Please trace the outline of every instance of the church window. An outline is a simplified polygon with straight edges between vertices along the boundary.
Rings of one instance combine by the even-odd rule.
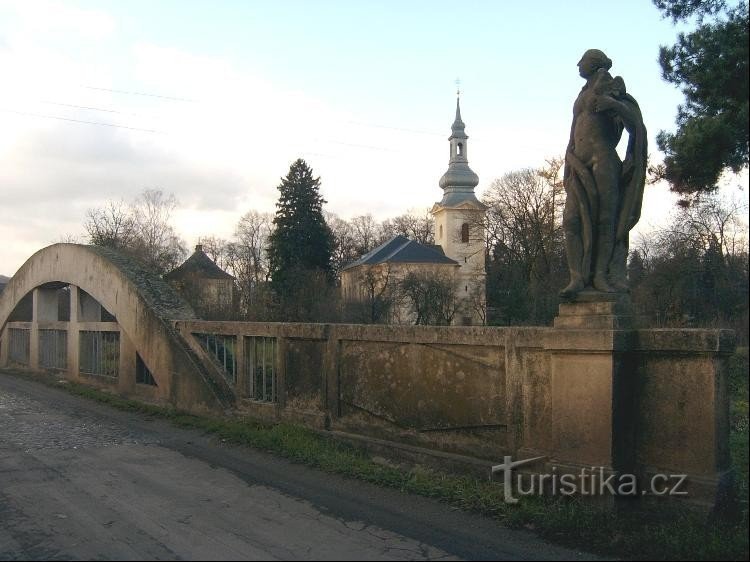
[[[469,241],[469,227],[468,223],[463,223],[461,227],[461,239],[462,243],[468,243]]]
[[[462,143],[458,143],[457,146],[457,155],[460,156],[462,155],[463,151],[463,147]]]

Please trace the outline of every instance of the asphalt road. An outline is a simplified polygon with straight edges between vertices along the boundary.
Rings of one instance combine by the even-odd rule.
[[[108,559],[127,560],[368,559],[391,560],[444,559],[565,560],[591,558],[582,554],[545,543],[530,533],[505,529],[490,520],[432,501],[322,472],[243,447],[229,446],[199,431],[176,428],[164,421],[117,410],[0,370],[0,560],[33,560]]]

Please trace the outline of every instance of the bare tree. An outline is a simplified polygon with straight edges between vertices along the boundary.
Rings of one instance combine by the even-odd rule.
[[[434,229],[432,217],[428,209],[421,211],[411,209],[407,213],[385,221],[382,223],[383,239],[384,240],[396,235],[401,235],[426,245],[430,245],[434,244]]]
[[[116,249],[139,260],[147,267],[158,273],[163,273],[172,269],[181,263],[187,253],[184,243],[170,223],[172,213],[176,207],[177,201],[173,195],[165,196],[161,190],[146,189],[130,204],[110,201],[102,208],[88,209],[84,225],[87,231],[90,243]]]
[[[242,216],[236,227],[233,241],[226,245],[226,259],[227,267],[235,277],[240,300],[240,307],[245,315],[258,319],[265,314],[265,310],[270,300],[270,294],[267,287],[269,271],[266,251],[267,241],[271,231],[273,216],[267,213],[262,213],[252,210]]]
[[[102,208],[91,208],[86,211],[86,217],[83,225],[88,235],[88,240],[90,244],[121,250],[133,246],[136,238],[136,224],[133,216],[125,202],[108,201]]]
[[[353,236],[356,252],[360,255],[367,253],[384,241],[381,238],[382,227],[370,214],[354,216],[350,222],[353,232]]]
[[[372,324],[389,322],[390,315],[397,300],[398,283],[392,274],[390,262],[374,266],[364,267],[353,282],[356,287],[357,294],[351,296],[345,304],[345,319],[352,322]]]
[[[213,236],[201,236],[199,239],[199,243],[202,247],[203,252],[223,270],[227,270],[229,266],[228,261],[228,248],[229,242],[225,239]]]
[[[345,220],[332,213],[325,213],[325,219],[333,235],[332,267],[337,277],[343,267],[357,259],[360,255],[359,249],[356,242],[354,229],[351,222]]]
[[[458,303],[455,280],[452,275],[446,272],[414,270],[404,275],[399,284],[399,291],[404,301],[415,315],[415,324],[432,325],[450,325],[458,309]]]
[[[744,221],[746,209],[735,201],[724,200],[714,195],[703,196],[692,199],[689,206],[680,207],[667,226],[649,234],[648,239],[640,237],[631,253],[628,272],[634,302],[646,326],[731,327],[736,331],[739,341],[745,343],[748,337],[748,252],[747,227]]]
[[[482,199],[487,208],[484,227],[488,250],[488,304],[498,310],[504,323],[537,323],[551,320],[557,308],[557,287],[564,284],[565,267],[563,246],[562,213],[564,205],[563,187],[560,179],[561,159],[554,158],[547,161],[546,166],[539,169],[529,168],[508,173],[493,182]]]
[[[137,232],[135,248],[136,255],[149,266],[160,272],[166,272],[178,266],[184,259],[187,253],[185,245],[170,222],[172,214],[179,203],[173,194],[165,195],[161,190],[153,189],[146,189],[136,198],[131,207],[131,211]]]

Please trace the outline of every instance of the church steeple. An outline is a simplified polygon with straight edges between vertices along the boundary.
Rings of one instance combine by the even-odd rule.
[[[468,139],[464,131],[465,125],[461,119],[460,108],[460,99],[457,93],[456,114],[455,119],[452,128],[452,134],[449,140],[453,139],[454,137],[459,138]]]
[[[431,211],[434,218],[435,240],[446,256],[459,264],[455,275],[458,310],[456,314],[456,323],[465,324],[480,324],[485,321],[478,312],[485,304],[485,254],[483,224],[487,207],[476,198],[474,190],[480,180],[468,165],[467,149],[468,137],[465,132],[465,125],[461,116],[460,100],[457,96],[455,119],[451,127],[451,134],[449,138],[450,154],[448,170],[442,177],[439,184],[444,192],[442,200],[434,205]]]
[[[456,111],[456,116],[451,128],[451,135],[448,140],[450,144],[450,155],[448,171],[441,178],[439,184],[444,191],[444,197],[440,204],[444,206],[451,206],[459,204],[466,200],[478,203],[474,194],[474,189],[479,183],[478,176],[469,168],[467,154],[468,137],[465,132],[465,125],[461,118],[460,107],[460,99],[457,94]]]

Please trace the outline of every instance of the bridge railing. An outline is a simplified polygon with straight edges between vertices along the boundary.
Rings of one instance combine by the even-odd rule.
[[[205,366],[219,373],[238,398],[257,403],[274,404],[279,403],[279,366],[281,362],[278,337],[263,330],[259,330],[257,325],[237,322],[184,321],[177,323],[177,327],[190,348],[201,360]]]

